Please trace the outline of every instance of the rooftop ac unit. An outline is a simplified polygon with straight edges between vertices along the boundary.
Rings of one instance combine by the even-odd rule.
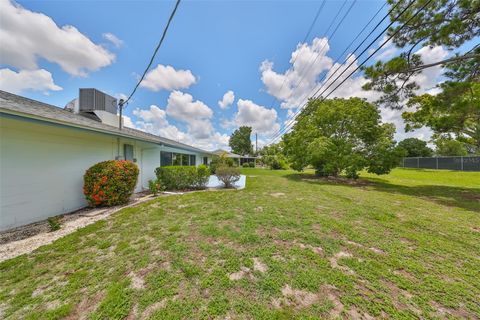
[[[117,99],[98,90],[93,88],[80,88],[79,91],[79,111],[84,112],[105,111],[117,115]]]

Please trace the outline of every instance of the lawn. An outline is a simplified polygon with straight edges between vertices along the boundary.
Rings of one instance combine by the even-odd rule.
[[[480,318],[480,173],[397,169],[387,176],[363,175],[359,183],[319,179],[308,173],[254,169],[244,169],[247,179],[247,188],[240,191],[217,191],[162,197],[134,208],[124,209],[108,219],[91,225],[34,252],[0,264],[0,318],[29,319],[79,318],[102,319],[140,318],[169,319],[187,318],[275,319],[339,317],[442,318]]]

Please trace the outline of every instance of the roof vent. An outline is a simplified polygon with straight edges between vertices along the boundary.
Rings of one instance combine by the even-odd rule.
[[[117,115],[117,99],[102,92],[96,89],[92,88],[80,88],[79,91],[79,112],[86,112],[105,111]]]

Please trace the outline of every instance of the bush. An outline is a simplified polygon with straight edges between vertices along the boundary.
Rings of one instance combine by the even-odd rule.
[[[249,167],[251,168],[255,168],[255,162],[249,162]]]
[[[150,180],[148,181],[149,187],[150,192],[155,196],[161,191],[162,191],[162,186],[159,180],[157,179],[155,180]]]
[[[176,190],[199,189],[205,188],[209,178],[210,174],[210,170],[206,166],[202,165],[197,168],[193,166],[170,166],[160,167],[155,170],[158,180],[165,189],[170,190]]]
[[[210,169],[205,165],[201,165],[197,167],[197,174],[196,176],[195,187],[198,188],[202,189],[205,188],[209,180],[210,176]]]
[[[248,162],[246,162],[242,164],[242,167],[245,168],[249,168],[250,166]]]
[[[215,174],[216,170],[218,167],[223,165],[224,166],[233,167],[235,164],[233,159],[231,158],[229,158],[225,155],[221,155],[221,156],[213,158],[211,162],[210,163],[210,172],[211,174]]]
[[[87,201],[91,207],[104,206],[112,206],[127,203],[134,190],[138,178],[139,170],[136,164],[132,162],[124,160],[111,160],[98,163],[88,169],[84,176],[84,187],[83,191]]]
[[[61,227],[61,226],[60,222],[59,217],[51,217],[47,219],[48,225],[49,223],[50,231],[52,232],[60,229]]]
[[[231,188],[235,182],[237,182],[240,178],[240,173],[239,169],[235,167],[221,166],[219,167],[218,167],[216,171],[216,175],[219,180],[223,182],[226,188]]]

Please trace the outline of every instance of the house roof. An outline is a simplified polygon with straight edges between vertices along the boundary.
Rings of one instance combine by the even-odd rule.
[[[227,154],[225,155],[229,158],[241,158],[245,159],[246,158],[256,158],[255,156],[245,155],[240,155],[220,149],[217,149],[217,150],[210,152],[217,155]]]
[[[72,127],[82,128],[88,130],[106,133],[138,140],[180,148],[202,153],[212,154],[212,152],[206,151],[186,144],[131,128],[125,127],[121,130],[117,127],[111,126],[79,114],[75,114],[71,112],[55,106],[38,101],[23,97],[4,91],[0,90],[0,113],[12,114],[13,115],[56,123]]]

